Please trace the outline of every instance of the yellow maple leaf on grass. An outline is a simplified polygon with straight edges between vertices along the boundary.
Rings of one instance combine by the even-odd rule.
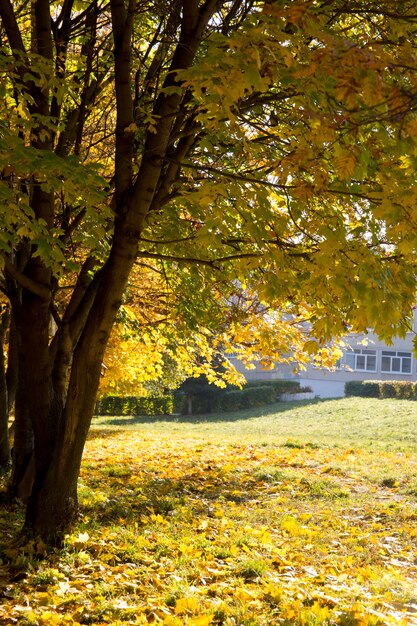
[[[212,623],[213,619],[212,616],[208,615],[203,615],[195,617],[194,617],[188,620],[187,623],[190,626],[208,626]]]
[[[175,608],[175,613],[178,615],[190,614],[194,614],[198,612],[199,608],[199,603],[197,599],[193,597],[184,597],[180,598],[176,601]]]
[[[213,617],[209,615],[200,615],[202,616],[179,618],[174,616],[166,617],[162,625],[167,626],[184,626],[185,624],[188,626],[209,626],[213,621]]]

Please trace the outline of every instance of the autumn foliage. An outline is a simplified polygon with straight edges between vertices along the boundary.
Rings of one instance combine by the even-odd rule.
[[[55,543],[77,516],[77,478],[99,386],[149,385],[151,376],[166,379],[187,367],[216,381],[213,363],[221,352],[235,352],[250,366],[260,357],[266,365],[296,355],[300,364],[311,357],[328,366],[336,357],[328,343],[350,330],[364,332],[371,326],[384,341],[407,332],[416,287],[417,213],[416,155],[417,151],[417,64],[414,3],[386,0],[368,6],[362,2],[300,0],[269,2],[254,0],[167,0],[161,4],[144,0],[64,0],[52,3],[45,0],[0,0],[0,287],[10,307],[18,363],[11,496],[17,495],[30,467],[34,467],[25,520],[26,531]],[[133,309],[139,337],[127,336],[122,304],[129,318]],[[3,410],[0,440],[7,442],[7,415]],[[222,366],[233,376],[226,357]]]

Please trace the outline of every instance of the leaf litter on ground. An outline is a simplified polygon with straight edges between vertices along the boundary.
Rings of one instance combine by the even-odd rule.
[[[43,543],[13,544],[23,513],[17,504],[1,511],[0,528],[3,532],[0,572],[0,624],[37,625],[161,624],[167,626],[268,626],[275,624],[362,626],[417,624],[417,453],[320,447],[287,444],[280,446],[216,443],[194,434],[188,437],[126,431],[95,431],[88,441],[80,481],[81,518],[61,550],[48,554]]]

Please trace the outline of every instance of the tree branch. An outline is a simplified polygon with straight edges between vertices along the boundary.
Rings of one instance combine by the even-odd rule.
[[[8,275],[12,278],[19,283],[19,285],[36,295],[42,299],[49,300],[51,296],[51,291],[48,287],[37,282],[29,278],[19,271],[7,257],[4,257],[5,268]]]
[[[50,12],[50,4],[49,0],[36,0],[34,9],[35,15],[36,51],[48,60],[53,60],[53,49],[52,28],[52,24]]]
[[[135,0],[129,0],[129,7],[127,11],[123,0],[110,0],[112,20],[114,45],[114,65],[117,119],[116,128],[115,178],[116,207],[120,204],[120,200],[126,193],[132,183],[133,168],[132,161],[135,136],[133,103],[131,89],[131,58],[132,54],[131,41],[133,26],[133,16],[135,4]]]
[[[216,259],[205,259],[190,257],[184,257],[173,255],[169,255],[140,251],[139,258],[152,258],[164,261],[172,261],[182,263],[188,263],[209,266],[218,269],[217,265],[227,261],[248,258],[258,258],[263,255],[259,253],[245,253],[227,256]]]
[[[25,53],[25,48],[20,30],[16,18],[11,0],[0,0],[0,14],[7,36],[11,49],[16,58],[16,51]]]
[[[160,179],[170,144],[173,122],[184,95],[177,92],[166,92],[169,88],[180,84],[177,78],[177,71],[189,68],[192,64],[206,28],[215,10],[218,0],[209,0],[198,10],[198,3],[194,0],[184,0],[182,21],[179,41],[173,55],[171,63],[162,89],[156,101],[153,111],[153,115],[157,121],[155,132],[148,132],[145,143],[141,165],[134,187],[130,203],[133,212],[132,220],[137,226],[141,226],[153,202]]]

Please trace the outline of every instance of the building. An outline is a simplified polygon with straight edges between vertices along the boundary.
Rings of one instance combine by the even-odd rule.
[[[346,346],[344,353],[333,371],[317,367],[312,363],[304,370],[295,375],[292,367],[288,365],[277,364],[272,370],[264,370],[260,365],[253,370],[246,370],[236,359],[232,360],[237,369],[243,372],[247,380],[269,380],[283,378],[298,379],[302,386],[310,386],[315,395],[322,398],[340,397],[344,396],[344,386],[347,381],[356,380],[400,380],[417,382],[417,356],[413,352],[413,341],[417,333],[417,316],[415,310],[412,327],[404,339],[395,338],[390,346],[381,341],[374,333],[370,332],[365,335],[352,334],[345,337]]]

